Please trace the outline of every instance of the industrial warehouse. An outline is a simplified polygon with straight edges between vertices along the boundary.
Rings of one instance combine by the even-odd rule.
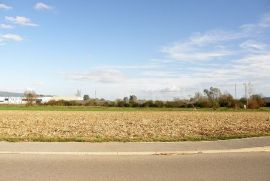
[[[18,93],[4,92],[0,91],[0,104],[26,104],[27,102],[27,100],[24,94],[22,93]],[[69,97],[59,96],[41,95],[38,95],[34,100],[35,103],[41,103],[43,104],[53,100],[57,101],[61,100],[70,101],[80,101],[84,99],[80,96],[73,96]]]

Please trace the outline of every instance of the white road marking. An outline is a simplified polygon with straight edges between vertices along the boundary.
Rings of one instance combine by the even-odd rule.
[[[200,154],[204,154],[225,153],[241,153],[262,152],[269,152],[270,154],[270,146],[266,146],[264,147],[243,148],[236,149],[232,149],[214,150],[204,150],[184,151],[159,151],[139,152],[56,152],[30,151],[32,152],[26,151],[17,151],[19,152],[13,151],[0,151],[0,154],[12,154],[33,155],[80,155],[101,156],[127,156],[154,155],[181,155]]]

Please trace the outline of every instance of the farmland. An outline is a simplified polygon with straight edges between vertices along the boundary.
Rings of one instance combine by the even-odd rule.
[[[257,136],[270,135],[270,112],[231,112],[227,111],[223,112],[197,111],[80,111],[47,111],[3,110],[0,113],[0,140],[13,141],[87,141],[92,142],[115,141],[173,141],[196,140],[207,140],[224,139]]]

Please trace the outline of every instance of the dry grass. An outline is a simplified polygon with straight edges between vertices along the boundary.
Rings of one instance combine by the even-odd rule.
[[[255,136],[270,135],[270,112],[60,112],[38,111],[0,111],[0,139],[14,141],[168,141],[191,140],[205,140]]]

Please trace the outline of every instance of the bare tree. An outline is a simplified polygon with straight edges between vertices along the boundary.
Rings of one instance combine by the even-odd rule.
[[[203,94],[202,96],[200,92],[196,92],[193,98],[191,95],[187,95],[189,96],[189,100],[187,100],[187,104],[193,105],[192,106],[192,107],[195,111],[196,109],[196,108],[194,104],[200,100],[203,96]]]
[[[33,105],[34,101],[35,102],[37,95],[35,91],[31,90],[28,90],[24,92],[25,100],[26,98],[27,105]]]

